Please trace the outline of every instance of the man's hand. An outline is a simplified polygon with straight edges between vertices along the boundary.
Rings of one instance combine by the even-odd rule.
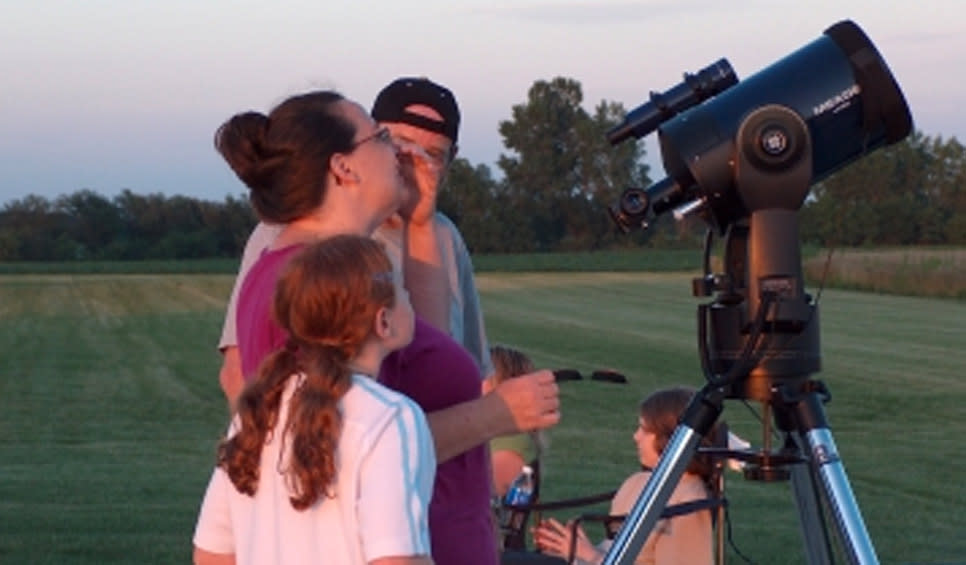
[[[436,447],[438,464],[450,458],[497,437],[549,428],[559,423],[560,419],[558,388],[553,374],[550,370],[542,370],[505,380],[491,392],[479,398],[427,413],[427,417]]]
[[[413,142],[401,140],[396,140],[401,168],[409,193],[406,200],[400,209],[400,215],[412,223],[418,225],[424,225],[433,220],[436,210],[436,203],[439,187],[445,169],[419,145]]]
[[[511,414],[517,431],[526,432],[549,428],[559,423],[561,417],[560,410],[559,391],[553,373],[547,369],[505,380],[492,391],[501,398]]]

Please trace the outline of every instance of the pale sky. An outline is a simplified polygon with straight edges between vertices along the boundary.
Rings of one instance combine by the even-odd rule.
[[[629,110],[646,101],[649,91],[663,91],[681,81],[684,72],[694,72],[724,56],[742,80],[817,38],[838,20],[851,19],[865,31],[889,65],[911,108],[915,128],[927,135],[966,140],[966,113],[962,108],[962,55],[966,50],[966,0],[788,0],[405,0],[276,0],[271,2],[207,0],[0,0],[0,204],[33,193],[52,199],[86,187],[111,198],[126,187],[139,195],[157,192],[220,201],[227,195],[244,196],[245,189],[212,147],[213,131],[232,114],[251,109],[265,112],[290,94],[316,88],[334,88],[368,108],[380,88],[399,75],[425,75],[452,88],[462,109],[461,156],[492,167],[503,149],[497,123],[510,117],[512,105],[525,102],[532,82],[562,76],[581,82],[588,111],[602,99],[620,102]],[[654,179],[663,176],[654,134],[646,142]]]

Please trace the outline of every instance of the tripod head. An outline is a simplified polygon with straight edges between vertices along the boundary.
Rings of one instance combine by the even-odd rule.
[[[767,402],[776,385],[803,379],[820,369],[817,307],[804,289],[798,233],[798,211],[809,191],[812,165],[810,136],[807,127],[797,114],[783,106],[768,105],[751,112],[737,132],[734,187],[749,215],[729,223],[725,235],[724,277],[708,273],[694,282],[693,291],[697,297],[717,293],[713,302],[700,308],[700,323],[711,328],[700,328],[702,363],[708,381],[724,388],[728,398],[748,398]]]

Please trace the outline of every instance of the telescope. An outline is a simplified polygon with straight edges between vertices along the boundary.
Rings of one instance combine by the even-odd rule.
[[[807,562],[811,565],[834,563],[826,516],[833,517],[842,549],[854,565],[871,565],[879,563],[839,457],[822,405],[830,398],[826,385],[810,377],[821,368],[818,305],[803,287],[798,213],[812,185],[876,149],[903,140],[912,130],[912,117],[900,88],[876,47],[855,23],[845,20],[828,27],[821,36],[745,80],[739,80],[726,59],[719,60],[663,93],[651,93],[649,101],[628,113],[624,121],[606,134],[611,145],[657,131],[665,178],[646,188],[630,188],[607,210],[623,231],[645,227],[669,210],[677,220],[696,215],[707,223],[704,276],[693,280],[694,296],[715,296],[710,303],[698,306],[698,349],[706,384],[695,394],[633,508],[602,563],[628,565],[634,561],[702,439],[713,427],[727,399],[754,400],[763,404],[763,446],[758,450],[721,452],[719,456],[744,460],[746,478],[770,481],[791,479],[798,508]],[[722,275],[710,273],[710,250],[715,233],[725,237]],[[770,420],[785,438],[781,450],[770,450]]]
[[[834,24],[819,38],[752,76],[739,82],[726,59],[722,59],[693,75],[685,74],[685,81],[662,94],[651,93],[651,100],[628,113],[624,121],[606,134],[612,145],[633,137],[639,139],[657,130],[663,166],[668,176],[647,189],[630,188],[610,211],[624,230],[646,223],[670,209],[678,219],[696,213],[723,233],[729,224],[747,215],[756,202],[747,202],[735,187],[739,152],[751,160],[744,165],[772,169],[788,165],[802,150],[807,137],[811,162],[810,184],[817,182],[876,148],[904,139],[911,130],[912,121],[906,101],[886,63],[863,31],[850,20]],[[791,114],[785,117],[750,119],[775,106]],[[795,195],[774,194],[768,197],[790,206],[796,204]]]

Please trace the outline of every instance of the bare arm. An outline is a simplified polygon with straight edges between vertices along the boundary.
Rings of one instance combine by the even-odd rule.
[[[411,219],[407,222],[404,232],[404,272],[405,284],[410,296],[415,311],[425,320],[434,327],[449,335],[449,288],[448,275],[444,269],[438,229],[431,217],[426,223],[420,224]]]
[[[218,348],[223,352],[223,363],[218,375],[220,383],[229,405],[230,410],[234,411],[235,402],[244,385],[244,380],[242,375],[240,357],[237,347],[236,315],[238,298],[245,277],[264,249],[270,245],[282,230],[281,226],[258,222],[246,242],[238,273],[235,279],[226,312]]]
[[[438,225],[435,218],[437,194],[443,171],[437,163],[415,142],[399,141],[399,154],[405,175],[409,181],[409,195],[400,212],[405,221],[403,233],[403,264],[405,281],[414,309],[424,320],[449,335],[449,286],[448,275],[444,267],[440,232],[445,228]]]
[[[523,467],[526,463],[521,455],[514,451],[504,449],[495,451],[491,454],[491,459],[493,479],[495,494],[501,498],[506,494],[510,484],[521,472]]]
[[[440,463],[498,436],[549,428],[560,421],[559,392],[552,371],[542,370],[502,382],[490,393],[479,398],[426,414],[435,444],[437,459]]]
[[[229,346],[224,348],[223,353],[223,362],[219,374],[219,378],[222,389],[227,399],[230,411],[234,413],[237,400],[244,386],[244,381],[241,368],[241,362],[239,350],[236,346]]]
[[[210,552],[195,546],[194,548],[193,561],[194,565],[235,565],[236,562],[234,554],[222,554]]]

